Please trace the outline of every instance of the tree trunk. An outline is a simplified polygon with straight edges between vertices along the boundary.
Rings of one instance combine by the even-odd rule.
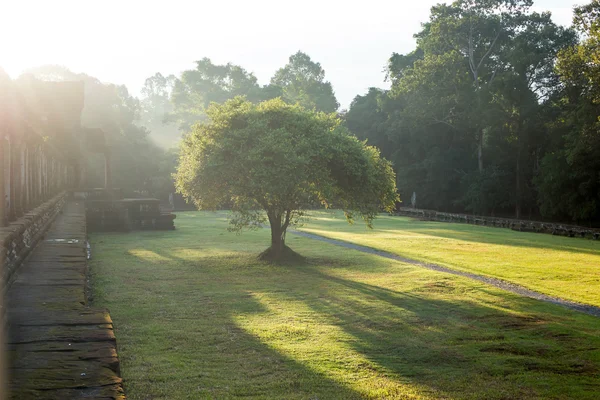
[[[268,216],[270,224],[271,230],[271,252],[274,259],[278,259],[282,254],[285,247],[285,232],[287,227],[282,227],[282,214],[273,214],[269,213]]]
[[[516,172],[515,193],[515,218],[520,220],[521,216],[522,190],[521,173],[521,158],[523,146],[521,127],[522,123],[520,117],[516,122],[517,144],[518,147],[516,159],[516,164],[515,168]]]
[[[515,218],[520,220],[521,214],[521,182],[520,159],[520,155],[521,151],[519,150],[517,155],[516,168],[516,175],[515,198]]]
[[[284,232],[282,232],[281,227],[276,225],[271,225],[271,247],[273,251],[278,257],[282,252],[285,246]]]
[[[483,130],[481,130],[479,139],[478,150],[478,169],[481,174],[483,171],[483,139],[484,141],[483,134]]]

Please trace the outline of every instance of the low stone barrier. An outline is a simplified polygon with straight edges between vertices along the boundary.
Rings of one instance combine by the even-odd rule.
[[[66,193],[62,192],[56,196],[34,209],[28,212],[16,221],[12,222],[6,227],[0,227],[0,263],[2,275],[1,280],[2,286],[7,285],[19,266],[32,250],[43,236],[63,207],[66,199]]]
[[[448,213],[429,210],[416,209],[405,207],[400,207],[396,212],[397,215],[407,216],[424,220],[432,221],[462,223],[511,229],[516,231],[540,233],[572,237],[586,238],[596,240],[600,240],[600,229],[596,229],[573,225],[558,223],[534,221],[522,220],[503,218],[476,216],[464,214]]]
[[[63,192],[34,209],[26,213],[22,217],[5,227],[0,227],[0,342],[0,387],[4,387],[5,366],[6,362],[4,346],[7,323],[6,314],[5,294],[10,284],[11,279],[18,268],[35,247],[61,210],[65,202],[67,193]],[[0,400],[4,400],[5,393],[0,393]]]

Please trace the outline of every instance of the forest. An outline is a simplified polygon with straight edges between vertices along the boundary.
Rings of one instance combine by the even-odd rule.
[[[27,71],[42,80],[84,80],[86,89],[82,125],[104,129],[111,149],[115,186],[165,199],[174,190],[172,176],[178,161],[178,144],[194,124],[205,119],[208,105],[241,96],[254,103],[276,98],[324,113],[337,113],[354,135],[379,149],[384,157],[392,161],[403,206],[410,206],[412,197],[417,208],[495,216],[563,221],[587,225],[600,225],[600,2],[596,0],[575,9],[572,27],[563,27],[554,23],[549,12],[533,12],[531,0],[463,0],[435,6],[419,32],[415,32],[416,48],[407,54],[395,53],[382,62],[390,88],[373,88],[355,97],[348,109],[340,109],[332,84],[326,80],[324,66],[300,50],[271,77],[269,84],[261,85],[253,73],[235,64],[219,65],[204,57],[192,68],[176,76],[157,73],[147,78],[139,98],[131,94],[125,86],[106,84],[93,77],[58,66],[44,66]],[[92,177],[99,187],[103,176]]]

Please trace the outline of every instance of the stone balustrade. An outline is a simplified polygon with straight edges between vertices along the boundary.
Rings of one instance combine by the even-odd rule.
[[[7,284],[17,268],[32,250],[61,210],[67,197],[64,191],[46,202],[26,213],[23,216],[4,227],[0,227],[0,264],[3,264],[2,275],[3,286]]]

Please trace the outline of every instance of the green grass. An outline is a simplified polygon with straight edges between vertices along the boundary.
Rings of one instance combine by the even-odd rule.
[[[394,253],[408,258],[429,262],[459,270],[500,278],[546,294],[582,303],[600,306],[600,242],[582,239],[513,231],[508,229],[477,226],[464,224],[421,221],[411,218],[382,215],[374,221],[374,230],[369,230],[361,220],[350,226],[341,212],[312,212],[313,217],[301,230]]]
[[[267,229],[237,235],[227,232],[224,214],[198,213],[179,213],[175,232],[135,232],[127,234],[93,234],[92,282],[95,305],[109,308],[115,325],[125,389],[130,399],[224,399],[237,397],[271,399],[410,399],[414,398],[489,399],[597,399],[600,394],[600,319],[504,292],[467,279],[433,271],[288,234],[288,245],[308,258],[305,264],[284,267],[257,262],[257,255],[270,243]]]

